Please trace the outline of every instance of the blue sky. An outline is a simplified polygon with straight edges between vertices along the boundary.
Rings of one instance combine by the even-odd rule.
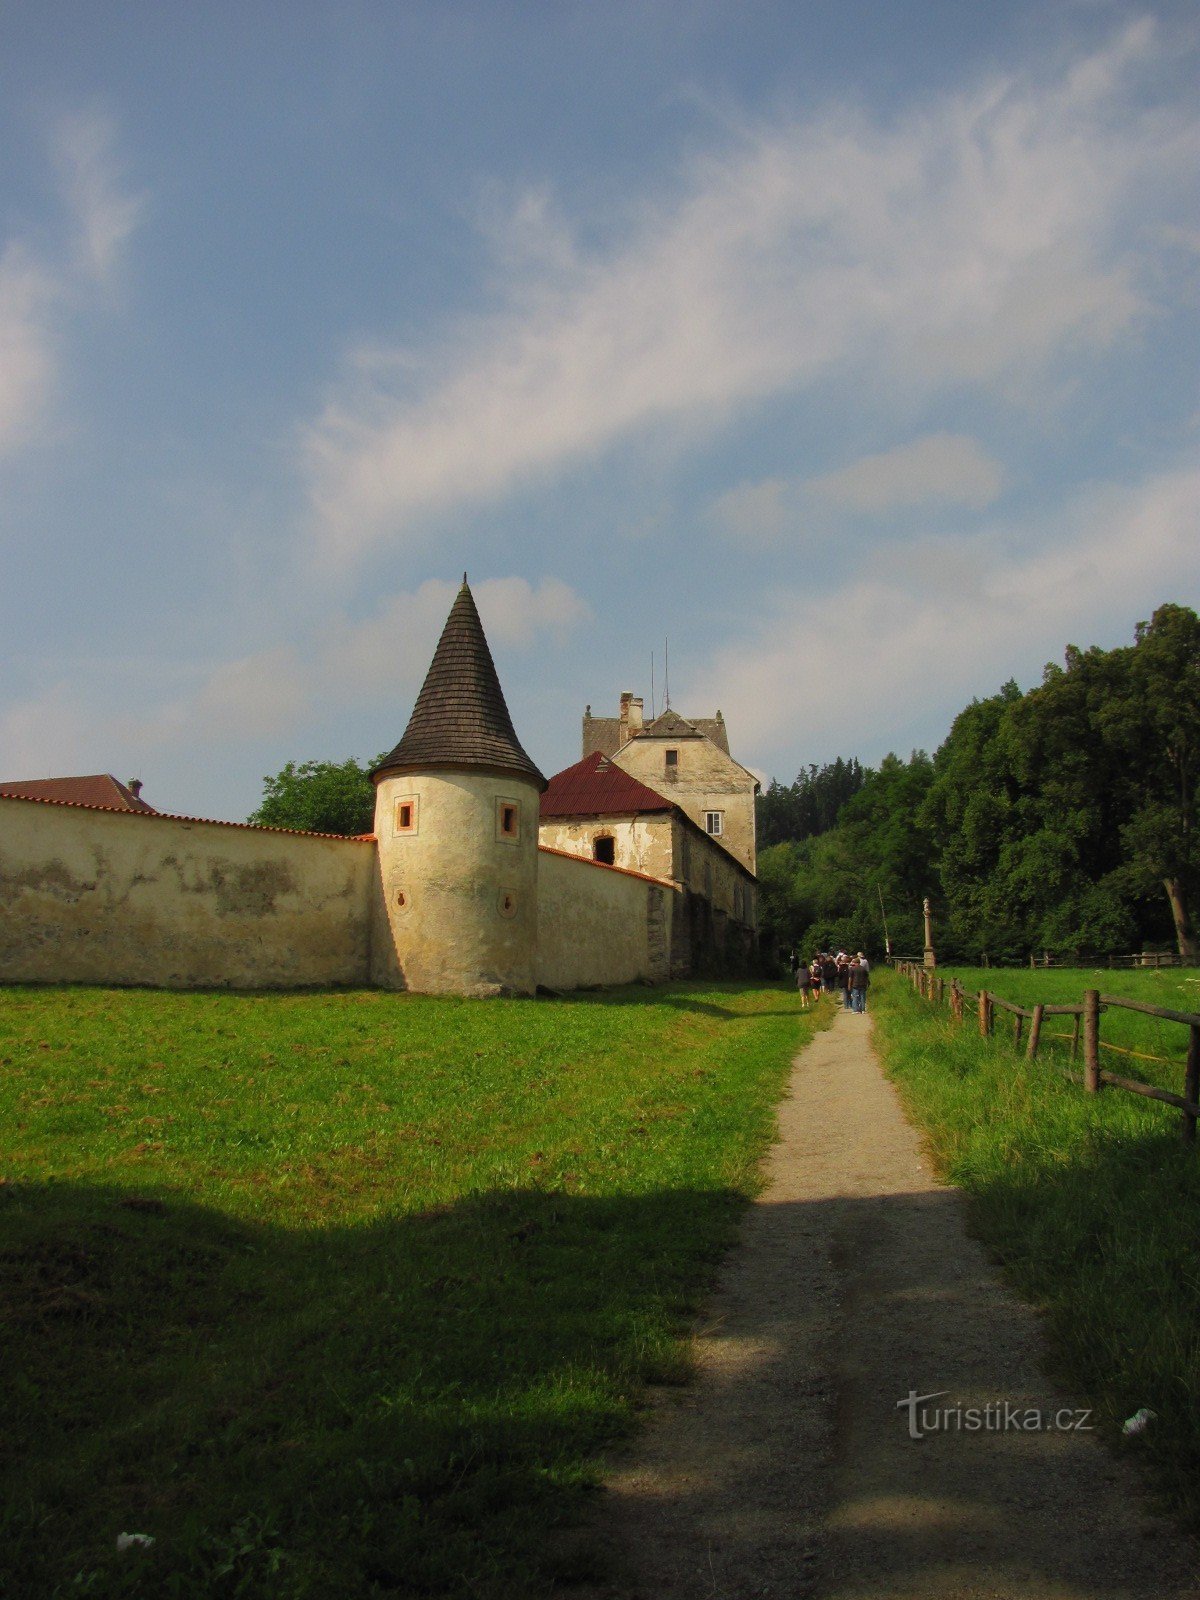
[[[582,707],[612,712],[621,689],[650,696],[650,657],[670,638],[672,702],[686,715],[725,712],[735,756],[787,781],[807,762],[937,745],[959,707],[1012,677],[1029,687],[1067,643],[1117,645],[1163,600],[1200,605],[1197,541],[1200,339],[1200,28],[1192,5],[621,3],[98,5],[40,0],[0,11],[0,778],[106,771],[141,778],[158,808],[241,819],[285,760],[370,758],[400,737],[461,571],[469,570],[520,737],[547,774],[577,759]]]

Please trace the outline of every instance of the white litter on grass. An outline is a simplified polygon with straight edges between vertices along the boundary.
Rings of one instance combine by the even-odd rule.
[[[1122,1431],[1124,1435],[1129,1436],[1138,1435],[1145,1431],[1151,1422],[1156,1419],[1157,1413],[1148,1408],[1143,1407],[1125,1421]]]
[[[151,1547],[155,1542],[153,1537],[142,1533],[129,1533],[121,1532],[116,1539],[116,1547],[118,1552],[123,1552],[129,1549],[138,1547],[147,1548]]]

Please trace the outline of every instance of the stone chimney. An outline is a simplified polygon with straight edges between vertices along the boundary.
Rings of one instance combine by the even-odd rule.
[[[624,692],[620,695],[619,714],[619,724],[620,732],[619,745],[623,745],[631,738],[642,731],[644,720],[643,716],[644,702],[642,698],[636,697],[630,692]]]
[[[140,798],[141,791],[143,786],[142,779],[130,779],[127,785],[128,788],[135,798]]]

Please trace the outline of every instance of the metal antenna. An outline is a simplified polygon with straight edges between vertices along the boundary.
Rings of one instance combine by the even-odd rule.
[[[651,720],[655,719],[657,715],[655,693],[655,674],[654,653],[651,652],[650,660],[651,664]]]
[[[668,641],[664,640],[664,709],[670,709],[669,686],[669,658]]]

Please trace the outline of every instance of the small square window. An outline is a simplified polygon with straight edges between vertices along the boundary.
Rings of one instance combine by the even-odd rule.
[[[418,798],[413,795],[397,797],[394,803],[394,834],[415,834],[418,830]]]
[[[707,811],[705,814],[706,830],[709,835],[715,837],[723,834],[723,813],[719,811]]]
[[[665,752],[665,763],[668,768],[678,767],[678,749],[667,749]]]
[[[497,803],[497,838],[506,842],[518,842],[520,835],[520,805],[517,801],[501,799]]]

